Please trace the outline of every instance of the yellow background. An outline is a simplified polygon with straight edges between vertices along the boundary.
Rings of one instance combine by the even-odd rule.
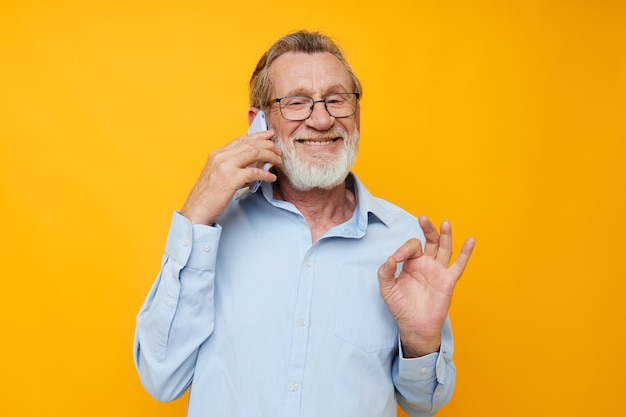
[[[457,288],[451,313],[456,337],[458,382],[453,401],[438,416],[624,416],[623,388],[626,373],[624,331],[626,204],[626,7],[623,1],[582,0],[562,1],[312,1],[65,1],[3,0],[0,6],[0,179],[2,234],[0,257],[0,316],[1,342],[0,415],[5,416],[184,416],[185,400],[163,405],[151,399],[141,388],[132,363],[134,317],[157,272],[172,210],[179,208],[211,150],[246,132],[247,83],[255,62],[275,38],[301,28],[324,30],[339,41],[364,85],[361,155],[355,170],[373,192],[419,215],[426,214],[437,222],[449,218],[455,229],[457,250],[463,237],[475,235],[479,241],[469,269]]]

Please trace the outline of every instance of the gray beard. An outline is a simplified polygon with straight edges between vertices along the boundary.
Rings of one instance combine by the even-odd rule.
[[[343,146],[339,155],[327,153],[320,153],[314,160],[306,161],[298,155],[292,137],[287,142],[275,137],[276,146],[282,151],[282,164],[279,168],[287,177],[292,186],[299,191],[308,191],[315,188],[324,189],[331,189],[343,183],[348,175],[356,159],[360,135],[358,131],[354,131],[351,135],[347,136],[342,132],[331,136],[341,136],[343,140]]]

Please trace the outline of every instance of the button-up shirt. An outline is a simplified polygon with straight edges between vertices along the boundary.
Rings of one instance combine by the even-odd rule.
[[[448,319],[442,329],[442,344],[439,351],[419,358],[404,358],[399,343],[398,328],[379,292],[377,270],[391,254],[411,237],[425,241],[417,219],[398,207],[372,196],[352,173],[346,184],[355,192],[357,204],[351,219],[331,229],[314,244],[307,221],[292,203],[273,199],[272,184],[263,183],[261,191],[232,202],[215,226],[193,225],[176,211],[173,215],[161,270],[138,316],[135,338],[135,362],[143,385],[157,400],[168,401],[178,398],[190,387],[188,417],[296,417],[395,416],[398,403],[410,416],[431,416],[451,398],[455,379],[452,336]]]

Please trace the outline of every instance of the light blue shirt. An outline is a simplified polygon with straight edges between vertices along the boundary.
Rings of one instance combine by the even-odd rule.
[[[355,191],[358,206],[350,220],[333,228],[314,244],[306,221],[292,203],[273,199],[272,185],[264,183],[258,192],[232,202],[215,227],[194,225],[178,213],[174,213],[160,273],[137,318],[135,341],[135,361],[143,386],[159,401],[170,401],[179,397],[191,386],[188,409],[188,417],[336,417],[357,416],[380,417],[396,416],[398,402],[410,416],[431,416],[451,398],[455,380],[455,369],[452,360],[453,343],[449,322],[444,325],[441,351],[419,358],[402,358],[397,327],[379,292],[377,270],[391,254],[411,237],[424,238],[416,218],[388,202],[373,197],[352,174],[347,183]]]

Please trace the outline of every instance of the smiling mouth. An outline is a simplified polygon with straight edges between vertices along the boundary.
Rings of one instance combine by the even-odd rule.
[[[329,140],[310,140],[306,139],[296,140],[296,142],[307,145],[318,146],[325,146],[330,145],[336,142],[342,138],[338,137],[337,137]]]

